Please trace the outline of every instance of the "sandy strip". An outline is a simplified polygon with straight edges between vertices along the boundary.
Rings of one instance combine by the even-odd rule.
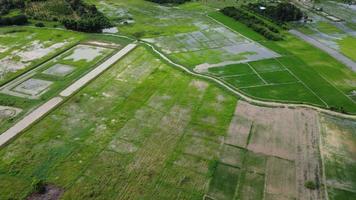
[[[75,82],[60,93],[61,96],[66,97],[71,95],[89,82],[95,78],[107,69],[118,60],[135,48],[138,45],[134,44],[130,44],[111,57],[104,62],[93,70]]]
[[[296,30],[290,30],[289,32],[294,35],[312,45],[322,50],[327,53],[331,56],[345,65],[349,68],[354,71],[356,71],[356,63],[347,57],[335,50],[325,45],[311,37],[307,35]]]
[[[33,111],[9,129],[2,134],[0,136],[0,147],[9,141],[24,130],[51,110],[60,103],[61,103],[63,99],[59,97],[56,97],[48,101]]]

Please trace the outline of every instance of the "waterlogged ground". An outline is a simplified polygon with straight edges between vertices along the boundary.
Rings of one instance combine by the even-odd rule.
[[[125,46],[128,42],[119,38],[112,38],[108,37],[104,39],[100,36],[81,36],[81,44],[74,45],[65,47],[68,49],[63,49],[47,61],[43,61],[47,56],[39,58],[43,63],[32,66],[33,69],[18,76],[2,86],[0,90],[0,105],[6,110],[2,112],[0,119],[0,134],[2,133],[24,116],[30,111],[49,99],[54,96],[75,80],[92,69],[108,57]],[[45,29],[42,30],[33,28],[34,32],[41,34],[45,34],[49,31]],[[17,44],[17,41],[8,42],[9,46]],[[13,28],[16,30],[19,28]],[[64,31],[62,33],[68,33]],[[29,31],[33,30],[30,28]]]
[[[17,76],[17,75],[26,71],[61,51],[71,46],[84,37],[79,34],[71,32],[56,30],[51,30],[31,28],[0,28],[0,85]]]

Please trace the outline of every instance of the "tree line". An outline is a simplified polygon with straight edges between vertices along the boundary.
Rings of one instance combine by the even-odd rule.
[[[279,30],[275,26],[270,24],[266,22],[262,19],[241,8],[235,7],[226,7],[221,10],[221,12],[225,15],[230,17],[244,24],[262,35],[266,38],[270,40],[282,40],[283,38]]]
[[[278,23],[282,23],[286,22],[297,21],[301,20],[303,17],[303,13],[299,8],[292,4],[287,2],[282,2],[282,3],[266,5],[259,3],[251,3],[247,4],[244,8],[269,18]],[[264,9],[260,8],[264,7]]]

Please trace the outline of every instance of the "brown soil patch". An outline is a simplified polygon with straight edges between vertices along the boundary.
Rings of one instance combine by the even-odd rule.
[[[265,192],[271,194],[282,194],[285,196],[295,198],[296,196],[296,190],[295,192],[296,184],[296,177],[294,163],[290,161],[277,158],[273,157],[271,157],[267,159],[266,179],[266,185]]]
[[[289,192],[285,191],[281,193],[289,193],[289,197],[301,199],[324,199],[324,188],[322,187],[316,190],[310,190],[304,187],[304,183],[309,180],[312,180],[319,184],[323,183],[322,176],[322,169],[319,151],[319,138],[320,132],[318,122],[318,114],[314,111],[306,109],[273,108],[259,107],[240,101],[237,106],[234,117],[231,122],[227,138],[225,143],[241,146],[248,144],[246,148],[253,152],[276,157],[294,163],[290,166],[294,171],[294,185]],[[287,167],[279,167],[280,173],[282,174],[288,171]],[[278,192],[270,192],[268,193],[276,195]],[[284,183],[274,179],[274,182]],[[249,125],[252,127],[250,131]]]

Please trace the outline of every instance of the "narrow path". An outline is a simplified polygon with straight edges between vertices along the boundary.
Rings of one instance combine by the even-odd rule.
[[[6,131],[0,135],[0,147],[4,145],[8,142],[33,124],[52,110],[57,106],[64,100],[62,97],[67,97],[71,95],[77,91],[92,80],[99,76],[103,72],[128,53],[138,45],[133,43],[128,45],[117,53],[98,66],[87,74],[75,82],[60,93],[61,97],[55,97],[51,99],[37,108],[14,125]]]
[[[355,72],[356,72],[356,63],[347,57],[335,50],[325,45],[311,37],[299,31],[295,30],[290,30],[289,32],[294,35],[312,45],[324,51],[337,60],[344,64],[348,67]]]

